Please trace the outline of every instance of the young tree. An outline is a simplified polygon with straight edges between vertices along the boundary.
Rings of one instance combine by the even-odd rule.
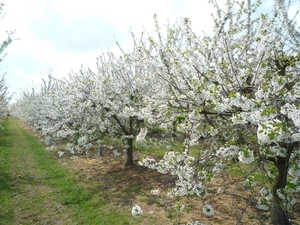
[[[91,73],[83,72],[83,68],[78,74],[74,73],[69,75],[68,79],[59,80],[55,78],[49,73],[47,78],[42,79],[42,82],[39,89],[34,87],[31,92],[28,91],[24,92],[22,97],[12,107],[13,114],[27,123],[35,129],[40,130],[45,137],[46,144],[56,143],[59,140],[66,140],[69,142],[66,148],[73,153],[87,151],[95,144],[95,141],[99,139],[99,134],[97,134],[97,126],[100,126],[97,119],[99,112],[99,108],[93,106],[93,102],[95,89],[94,85],[95,81]]]
[[[7,38],[5,40],[4,39],[0,45],[0,52],[1,56],[0,59],[0,63],[3,60],[6,55],[7,54],[3,54],[5,49],[7,48],[9,44],[11,44],[14,39],[14,37],[13,37],[15,33],[15,31],[7,31]],[[0,19],[2,19],[3,18],[5,14],[3,10],[4,6],[4,4],[2,3],[0,3]]]
[[[174,195],[195,194],[201,197],[205,196],[206,189],[202,183],[209,181],[224,169],[232,166],[234,161],[251,165],[252,173],[261,173],[261,186],[256,192],[261,193],[261,199],[258,200],[257,207],[261,209],[271,209],[271,224],[290,224],[288,213],[295,201],[293,194],[299,190],[299,119],[299,103],[300,85],[298,72],[299,68],[299,33],[296,28],[295,22],[288,17],[289,2],[275,0],[272,11],[267,13],[260,13],[261,1],[247,1],[227,0],[225,9],[219,7],[216,1],[211,1],[216,10],[213,17],[215,25],[213,34],[199,37],[192,31],[189,18],[184,18],[181,25],[167,26],[167,36],[162,36],[156,21],[158,38],[150,37],[141,44],[140,49],[148,49],[147,44],[152,45],[152,51],[145,50],[140,52],[148,72],[156,74],[157,78],[168,84],[167,101],[152,95],[152,104],[164,109],[159,113],[168,119],[170,129],[176,120],[178,130],[188,133],[183,154],[169,153],[158,163],[151,159],[145,159],[140,163],[163,172],[170,172],[178,175],[179,180],[173,192]],[[201,152],[200,156],[196,159],[190,156],[189,146],[199,144],[199,140],[203,138],[207,140],[208,149]]]
[[[8,113],[8,104],[12,97],[12,95],[9,95],[8,90],[8,85],[5,79],[5,77],[6,76],[2,75],[0,81],[0,123],[7,117]],[[4,52],[4,51],[8,46],[14,39],[13,37],[15,32],[14,31],[8,32],[7,30],[7,38],[0,43],[0,62],[3,60],[6,55]],[[3,7],[4,9],[4,4],[2,3],[0,3],[0,18],[1,20],[4,16]]]
[[[54,78],[51,74],[50,70],[47,77],[43,78],[40,85],[33,85],[22,93],[21,97],[10,107],[10,114],[20,119],[25,122],[30,126],[37,130],[45,132],[45,129],[56,124],[60,122],[60,115],[56,108],[53,108],[53,102],[51,98],[55,91],[59,92],[59,88],[63,88],[63,82]]]
[[[133,159],[133,144],[135,137],[139,134],[138,138],[142,138],[146,135],[145,122],[150,114],[144,114],[142,109],[146,106],[145,97],[153,90],[151,87],[150,77],[141,66],[133,61],[135,52],[118,57],[111,53],[109,53],[98,58],[98,75],[100,79],[98,92],[99,96],[97,104],[101,105],[102,111],[102,116],[106,121],[106,133],[112,138],[122,138],[126,141],[125,145],[127,150],[127,159],[125,165],[129,166],[134,164]]]
[[[4,76],[2,76],[2,78],[0,80],[0,126],[2,123],[2,121],[4,121],[8,114],[8,105],[10,100],[12,96],[10,95],[9,94],[7,90],[8,90],[8,84],[7,84]]]

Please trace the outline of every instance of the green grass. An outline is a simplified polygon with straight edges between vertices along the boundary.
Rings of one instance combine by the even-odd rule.
[[[135,148],[134,149],[143,153],[145,153],[157,156],[161,158],[165,155],[165,153],[169,151],[169,148],[177,152],[183,151],[184,147],[183,146],[183,142],[177,141],[172,141],[166,140],[162,143],[160,143],[162,139],[156,139],[157,143],[152,143],[148,141],[148,143],[142,144],[139,143],[135,144]],[[196,154],[197,153],[199,149],[195,147],[191,148],[192,152]]]
[[[0,208],[0,224],[8,224],[12,223],[13,219],[13,211],[11,201],[12,197],[13,199],[12,181],[12,177],[10,173],[8,171],[10,167],[9,163],[8,162],[10,156],[9,151],[4,150],[11,148],[11,144],[9,140],[7,139],[10,137],[10,133],[7,129],[6,125],[5,128],[3,132],[1,132],[0,143],[0,203],[1,201]]]
[[[63,224],[140,224],[141,220],[135,219],[131,216],[130,208],[127,212],[120,212],[112,205],[104,200],[101,195],[101,191],[94,195],[86,188],[80,185],[76,179],[61,165],[51,156],[37,140],[18,125],[17,121],[13,118],[9,117],[6,122],[4,131],[0,135],[0,203],[0,224],[31,224],[52,219],[52,224],[63,220]]]
[[[164,156],[165,152],[167,152],[168,151],[166,147],[158,145],[151,144],[145,145],[137,144],[134,149],[136,150],[134,151],[140,151],[141,153],[155,155],[162,158]]]

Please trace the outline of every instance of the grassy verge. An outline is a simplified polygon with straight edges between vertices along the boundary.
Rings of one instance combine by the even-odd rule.
[[[0,205],[0,224],[8,224],[12,223],[13,219],[13,208],[11,202],[13,198],[12,181],[12,177],[10,173],[8,172],[10,167],[8,161],[10,160],[10,156],[9,151],[3,149],[10,149],[11,147],[11,143],[7,140],[10,136],[10,132],[7,130],[7,126],[5,126],[5,128],[3,132],[1,132],[0,147],[0,200],[1,204]]]
[[[37,140],[20,127],[18,121],[10,117],[6,122],[4,131],[0,135],[0,203],[0,224],[33,224],[37,223],[54,224],[140,224],[140,220],[132,218],[130,211],[126,212],[120,212],[114,207],[104,200],[98,192],[98,195],[92,195],[88,189],[80,185],[64,167],[48,154]]]

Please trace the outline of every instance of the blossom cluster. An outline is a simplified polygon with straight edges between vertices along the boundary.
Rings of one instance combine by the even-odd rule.
[[[147,128],[141,128],[140,132],[137,136],[136,138],[136,142],[145,142],[145,138],[147,134]]]
[[[165,174],[168,173],[172,175],[176,175],[178,178],[175,184],[176,186],[167,193],[172,197],[177,196],[192,195],[196,195],[201,198],[205,198],[207,194],[206,188],[203,183],[195,180],[196,174],[196,169],[193,165],[195,158],[190,156],[186,153],[182,154],[177,153],[173,151],[168,151],[164,156],[162,160],[157,161],[152,158],[145,158],[139,161],[140,165],[153,169],[155,169],[161,173]]]
[[[142,215],[143,214],[143,210],[142,209],[139,205],[135,205],[132,209],[132,214],[134,217],[138,217]]]
[[[8,85],[4,76],[3,75],[0,79],[0,127],[1,131],[3,129],[2,125],[3,121],[7,118],[9,110],[9,102],[11,98],[11,96],[9,96],[7,89],[8,89]]]
[[[287,210],[291,209],[294,204],[296,203],[296,199],[288,194],[289,190],[285,188],[286,189],[278,189],[276,192],[276,193],[281,200],[282,200],[283,208]]]

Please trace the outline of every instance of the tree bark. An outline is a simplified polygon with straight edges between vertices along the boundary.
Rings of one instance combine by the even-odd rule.
[[[282,201],[277,194],[277,190],[285,188],[287,182],[288,162],[289,161],[288,157],[284,157],[276,156],[274,162],[275,165],[278,171],[275,182],[272,189],[273,194],[273,198],[271,204],[271,224],[276,225],[291,225],[291,223],[288,218],[288,212],[282,207],[281,203]]]
[[[134,165],[133,158],[133,138],[128,138],[127,140],[127,144],[129,147],[127,150],[127,160],[125,164],[125,166],[130,166]],[[133,135],[133,127],[134,119],[133,117],[129,117],[129,134]]]
[[[130,166],[134,165],[133,158],[133,139],[129,138],[128,140],[127,138],[127,144],[129,147],[127,150],[127,157],[126,161],[125,166]]]

